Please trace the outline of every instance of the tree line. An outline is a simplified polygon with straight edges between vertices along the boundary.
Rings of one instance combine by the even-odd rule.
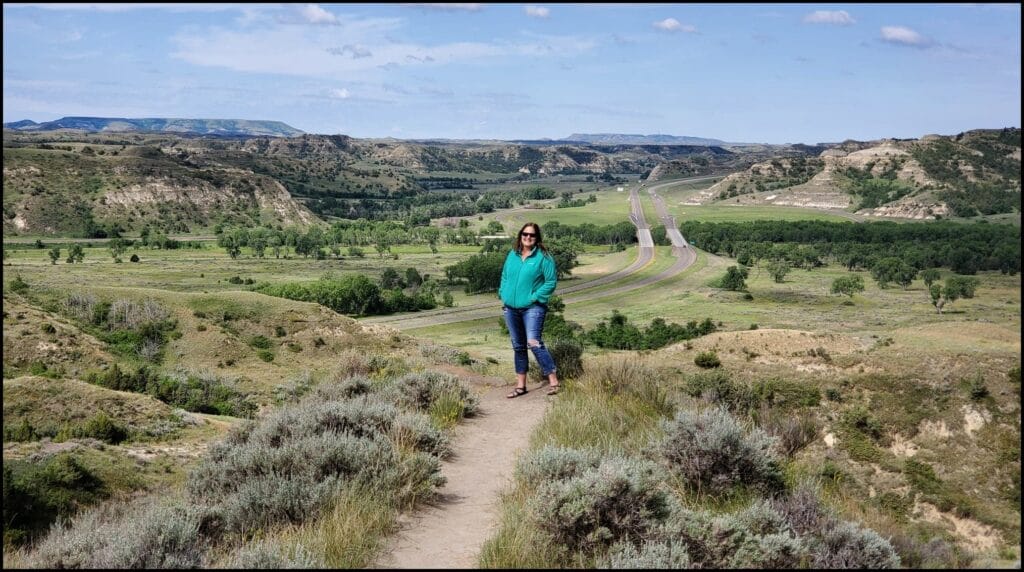
[[[900,224],[886,221],[863,223],[818,221],[792,221],[714,222],[687,221],[680,225],[681,232],[692,244],[711,253],[728,255],[747,265],[762,259],[779,259],[801,268],[811,268],[831,262],[844,266],[851,270],[871,270],[885,258],[896,258],[916,270],[944,267],[963,275],[972,275],[980,271],[994,270],[1013,275],[1020,271],[1020,228],[1010,225],[984,223],[964,224],[943,221],[925,224]]]

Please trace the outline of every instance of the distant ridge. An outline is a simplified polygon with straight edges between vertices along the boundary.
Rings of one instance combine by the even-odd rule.
[[[183,133],[189,133],[205,135],[294,137],[305,133],[279,121],[267,121],[232,119],[139,118],[63,117],[57,120],[39,123],[29,120],[24,120],[3,124],[3,128],[24,131],[46,131],[62,129],[74,129],[92,132],[130,132],[134,131]]]
[[[630,134],[600,133],[598,134],[573,134],[559,141],[564,142],[581,142],[591,144],[616,145],[678,145],[711,146],[731,145],[723,140],[696,137],[667,135],[663,134],[646,135]]]

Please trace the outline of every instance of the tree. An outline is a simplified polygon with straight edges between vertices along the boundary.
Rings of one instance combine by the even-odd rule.
[[[405,272],[406,278],[406,284],[410,287],[414,288],[418,287],[423,283],[423,279],[417,269],[413,267],[408,267]]]
[[[951,276],[946,279],[945,286],[941,286],[937,283],[932,284],[929,289],[933,305],[937,308],[937,313],[941,314],[945,305],[953,302],[961,298],[973,298],[977,287],[979,283],[978,279],[970,276]]]
[[[776,283],[783,283],[786,275],[790,270],[790,266],[786,260],[776,259],[768,262],[766,266],[767,271]]]
[[[941,277],[940,271],[936,268],[928,268],[920,271],[920,276],[923,280],[929,289],[933,283],[938,281]]]
[[[583,243],[578,239],[574,237],[566,237],[555,241],[551,241],[547,243],[548,252],[555,262],[557,275],[559,279],[567,277],[571,275],[572,269],[578,265],[578,255],[584,251]]]
[[[880,288],[884,289],[888,287],[889,283],[896,283],[905,289],[911,284],[917,273],[916,269],[904,262],[901,258],[895,257],[886,257],[877,261],[871,270],[872,275],[878,284]]]
[[[850,275],[848,276],[836,278],[833,282],[831,288],[831,293],[836,294],[844,294],[852,298],[855,293],[864,291],[865,288],[862,277],[857,275]]]
[[[83,262],[84,256],[84,250],[81,245],[76,243],[72,245],[69,249],[69,255],[68,253],[67,263]]]
[[[381,288],[387,290],[405,287],[398,273],[394,268],[388,267],[382,273],[380,280]]]
[[[734,291],[744,291],[748,288],[745,283],[745,279],[748,275],[748,270],[744,267],[731,266],[727,268],[726,273],[721,282],[721,287],[727,290]]]
[[[55,246],[48,251],[48,255],[51,261],[51,265],[55,265],[57,261],[60,257],[60,247]]]

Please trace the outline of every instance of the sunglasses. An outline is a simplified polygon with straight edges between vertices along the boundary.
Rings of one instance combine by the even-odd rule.
[[[520,236],[525,237],[535,237],[537,236],[536,233],[524,232],[522,232],[521,231]]]

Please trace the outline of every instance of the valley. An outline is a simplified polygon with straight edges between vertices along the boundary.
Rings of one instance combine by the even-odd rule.
[[[122,564],[247,567],[253,549],[276,563],[309,567],[428,566],[445,548],[414,523],[459,518],[470,544],[451,553],[453,565],[473,567],[586,567],[639,561],[621,546],[591,545],[561,525],[543,504],[590,478],[619,479],[630,493],[685,508],[692,519],[724,519],[752,543],[767,538],[742,524],[759,502],[795,503],[806,487],[845,530],[878,550],[857,563],[896,557],[903,567],[1010,567],[1020,559],[1020,131],[981,130],[947,138],[838,144],[832,148],[615,145],[555,145],[380,143],[335,136],[220,138],[4,130],[4,363],[5,567],[88,565],[91,555],[70,552],[93,526],[95,546],[129,535],[134,523],[177,522],[187,531],[185,547]],[[492,284],[452,267],[481,265],[526,221],[539,223],[567,266],[556,291],[565,363],[580,364],[557,399],[532,394],[521,402],[500,397],[512,383],[512,356]],[[675,424],[714,410],[773,439],[771,488],[753,471],[717,490],[668,462]],[[283,442],[279,458],[315,458],[328,478],[297,473],[287,491],[256,477],[262,491],[234,489],[230,471],[272,474],[257,460],[270,442]],[[787,536],[804,559],[823,558],[820,539],[787,523]],[[280,426],[325,427],[343,418],[351,443],[330,432],[285,436]],[[362,312],[341,311],[349,280],[364,276]],[[648,514],[636,533],[653,544],[666,543]],[[78,515],[74,526],[48,539],[46,530],[60,516]],[[133,507],[173,498],[172,517]],[[38,521],[9,514],[8,501],[33,507]],[[838,291],[837,280],[859,278],[860,289]],[[709,329],[666,337],[687,322]],[[313,454],[328,441],[337,462]],[[83,259],[67,262],[77,244]]]

